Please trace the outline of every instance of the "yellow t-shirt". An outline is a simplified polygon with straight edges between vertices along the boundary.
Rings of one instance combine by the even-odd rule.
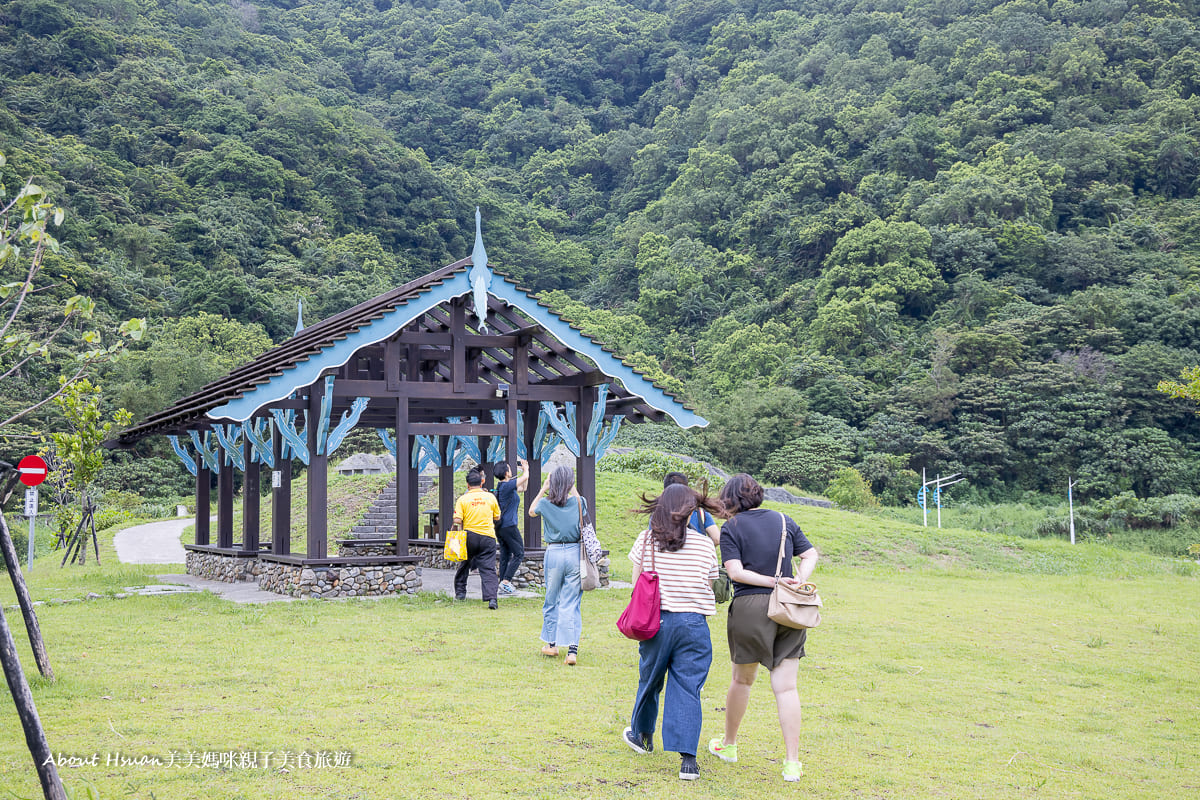
[[[457,500],[454,510],[454,519],[463,521],[463,529],[481,535],[495,538],[494,521],[500,519],[501,513],[497,500],[491,492],[479,488],[469,490]]]

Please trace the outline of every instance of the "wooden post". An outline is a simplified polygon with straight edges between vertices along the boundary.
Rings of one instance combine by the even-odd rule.
[[[52,754],[17,653],[15,643],[1,605],[0,607],[0,658],[6,678],[44,794],[46,800],[66,800],[66,794],[57,773]]]
[[[518,403],[515,393],[515,387],[510,386],[506,399],[505,416],[506,431],[505,436],[505,457],[515,476],[517,468],[517,461],[519,457],[519,448],[518,444],[521,440],[522,434],[518,427]]]
[[[218,451],[219,462],[218,481],[217,526],[217,546],[223,548],[233,548],[233,512],[234,490],[234,464],[221,447]]]
[[[462,299],[451,300],[451,342],[451,376],[452,391],[456,393],[463,393],[466,382],[465,314],[465,305]]]
[[[421,526],[420,515],[421,509],[420,484],[419,480],[420,472],[419,467],[407,470],[407,478],[409,482],[409,496],[411,500],[408,515],[409,528],[413,538],[421,538]],[[408,451],[410,455],[415,444],[415,437],[409,436]],[[404,553],[397,551],[398,555],[408,555],[407,544],[406,544]]]
[[[254,451],[248,436],[244,436],[243,455],[245,467],[243,485],[243,530],[242,549],[246,551],[257,552],[259,548],[260,532],[260,492],[261,464],[253,461]]]
[[[195,505],[196,505],[195,540],[195,545],[208,545],[210,541],[210,514],[211,472],[204,464],[202,459],[198,458],[196,480]]]
[[[525,412],[525,428],[524,435],[528,457],[529,479],[524,499],[525,513],[521,516],[524,520],[524,535],[526,548],[537,548],[542,546],[541,537],[541,518],[530,517],[528,513],[529,507],[542,486],[541,461],[536,449],[541,443],[534,441],[540,407],[537,403],[528,403]]]
[[[321,411],[321,402],[324,386],[319,378],[310,388],[307,426],[306,433],[309,452],[309,463],[307,473],[307,557],[311,559],[322,559],[327,557],[328,454],[324,453],[318,455],[317,450],[319,422]]]
[[[408,555],[408,543],[414,532],[412,521],[412,512],[415,507],[416,499],[411,478],[415,471],[411,463],[412,448],[409,431],[409,400],[407,396],[399,397],[396,404],[395,425],[396,459],[396,506],[395,511],[397,544],[395,553],[399,556]]]
[[[38,669],[43,676],[52,681],[54,676],[45,647],[37,617],[20,567],[19,560],[6,519],[0,508],[0,545],[18,601]],[[15,475],[9,485],[0,495],[0,505],[7,499],[15,482]]]
[[[272,553],[276,555],[290,555],[291,523],[291,498],[292,462],[290,454],[286,459],[283,455],[284,444],[282,435],[275,430],[272,442],[273,453],[275,462],[275,472],[279,477],[277,482],[272,474]]]
[[[454,470],[450,462],[448,449],[449,436],[439,436],[438,443],[442,465],[439,469],[439,505],[440,539],[444,542],[446,531],[450,529],[453,523],[454,493]]]
[[[595,387],[581,387],[577,419],[577,440],[580,454],[576,460],[576,483],[579,494],[585,499],[594,523],[596,490],[595,473],[595,456],[588,453],[588,431],[593,417],[593,407],[598,395]]]
[[[480,451],[480,463],[478,466],[482,469],[484,481],[483,488],[489,491],[494,491],[493,474],[493,470],[483,466],[489,464],[487,454],[491,444],[491,436],[479,436],[478,440]]]

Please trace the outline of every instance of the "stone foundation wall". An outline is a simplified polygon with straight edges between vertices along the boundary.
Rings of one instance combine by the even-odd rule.
[[[347,566],[307,567],[298,565],[264,562],[259,584],[261,589],[300,598],[318,598],[323,599],[354,596],[378,596],[398,594],[416,594],[421,588],[421,568],[415,564],[399,564],[368,566]]]
[[[211,580],[233,583],[258,580],[262,572],[263,564],[255,557],[238,557],[212,553],[189,551],[185,554],[187,574]]]
[[[543,558],[539,555],[535,558],[527,558],[521,561],[512,581],[513,585],[518,588],[540,588],[545,586]],[[437,569],[457,569],[458,562],[448,562],[443,558],[444,548],[442,544],[433,545],[410,543],[409,551],[411,555],[422,556],[421,566]],[[605,550],[598,567],[602,586],[608,586],[610,565],[609,551]]]
[[[338,557],[353,556],[394,556],[396,552],[396,547],[394,542],[386,540],[372,541],[368,539],[348,540],[337,540],[337,553]]]

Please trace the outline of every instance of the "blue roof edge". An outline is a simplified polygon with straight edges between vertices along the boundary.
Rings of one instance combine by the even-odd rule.
[[[454,298],[469,294],[472,290],[467,272],[463,271],[359,328],[345,337],[228,403],[210,409],[206,414],[209,418],[244,422],[265,405],[285,399],[298,389],[316,382],[324,371],[342,366],[360,349],[387,339],[431,309]],[[501,275],[496,275],[487,293],[516,308],[533,319],[563,344],[592,360],[604,375],[621,381],[625,389],[657,410],[666,414],[682,428],[707,427],[707,422],[589,337],[572,327],[568,322]]]

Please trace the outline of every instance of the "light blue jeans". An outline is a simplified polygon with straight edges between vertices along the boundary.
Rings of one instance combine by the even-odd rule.
[[[580,571],[580,543],[551,543],[546,546],[544,557],[545,595],[543,607],[543,626],[541,634],[541,641],[561,646],[578,645],[582,627],[581,606],[582,589]]]

